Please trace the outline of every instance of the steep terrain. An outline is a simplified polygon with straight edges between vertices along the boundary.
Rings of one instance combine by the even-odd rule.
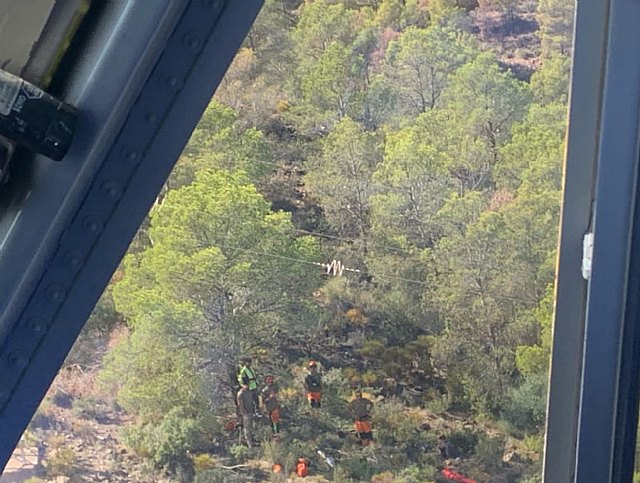
[[[555,249],[553,223],[557,224],[568,65],[567,13],[565,0],[524,1],[403,0],[268,0],[262,13],[125,259],[21,443],[29,458],[15,457],[12,466],[36,471],[35,481],[177,481],[214,482],[285,481],[301,455],[311,459],[310,481],[412,482],[445,481],[440,470],[450,467],[482,483],[539,481]],[[236,427],[233,400],[237,362],[251,354],[261,378],[272,373],[279,380],[283,433],[273,438],[264,418],[255,420],[259,448],[246,448]],[[374,402],[374,446],[359,447],[346,407],[358,387]],[[302,385],[308,360],[319,361],[325,384],[322,412],[309,410]],[[461,451],[460,461],[443,460],[438,449],[438,437],[445,436]]]

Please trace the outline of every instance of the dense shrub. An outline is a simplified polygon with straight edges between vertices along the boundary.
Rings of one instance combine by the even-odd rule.
[[[204,421],[186,416],[178,409],[170,411],[157,425],[148,425],[140,427],[130,426],[123,433],[125,443],[137,453],[150,459],[156,468],[161,468],[174,474],[183,474],[187,478],[193,471],[193,462],[188,454],[201,450],[207,446],[205,436],[206,425]]]
[[[50,478],[61,476],[72,476],[75,470],[77,462],[77,457],[73,450],[67,447],[67,440],[64,434],[54,434],[47,439],[48,450],[45,461],[46,476]]]
[[[458,448],[459,448],[464,456],[468,456],[474,454],[479,440],[478,434],[475,432],[467,430],[463,430],[461,431],[454,431],[449,435],[448,440]]]
[[[504,451],[504,441],[500,438],[493,438],[484,434],[480,434],[475,449],[476,456],[479,461],[488,468],[496,469],[500,465]]]
[[[548,380],[546,374],[533,374],[526,377],[521,385],[510,392],[510,397],[503,413],[503,417],[516,428],[522,430],[536,431],[544,427],[546,412],[546,396]]]

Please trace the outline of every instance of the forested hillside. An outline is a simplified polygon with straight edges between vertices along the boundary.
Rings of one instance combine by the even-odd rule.
[[[118,449],[132,458],[115,458],[112,467],[142,466],[128,481],[171,480],[205,482],[286,481],[300,456],[310,459],[309,481],[447,482],[441,470],[448,467],[479,482],[539,482],[540,476],[570,56],[573,4],[572,0],[269,0],[264,8],[122,264],[67,361],[64,380],[51,389],[51,398],[32,425],[31,433],[44,440],[69,430],[60,420],[60,398],[66,395],[74,417],[86,423],[102,416],[117,422]],[[243,357],[251,357],[261,388],[267,375],[275,375],[282,415],[280,434],[273,436],[266,417],[254,419],[256,446],[248,449],[234,423],[238,368]],[[373,445],[359,445],[347,407],[357,388],[373,403]],[[317,361],[323,380],[322,408],[310,409],[302,383],[310,360]],[[48,475],[65,474],[73,481],[90,481],[71,454]],[[459,459],[442,457],[438,447],[442,435],[459,450]],[[49,452],[52,461],[63,453],[58,449]]]

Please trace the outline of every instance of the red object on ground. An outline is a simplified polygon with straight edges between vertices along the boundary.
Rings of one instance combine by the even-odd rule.
[[[477,481],[469,478],[467,478],[463,475],[455,471],[450,468],[444,468],[441,472],[447,479],[461,483],[477,483]]]
[[[309,460],[305,458],[299,458],[297,464],[296,468],[296,472],[299,477],[304,477],[308,476],[309,472],[308,470]]]

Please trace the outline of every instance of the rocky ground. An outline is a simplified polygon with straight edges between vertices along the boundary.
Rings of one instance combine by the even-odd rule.
[[[77,370],[67,370],[61,373],[32,421],[1,478],[0,483],[35,482],[41,481],[79,483],[83,482],[138,483],[166,482],[171,481],[156,472],[143,460],[129,452],[121,442],[119,432],[127,420],[127,416],[112,403],[96,396],[87,380],[93,380],[93,375]],[[76,389],[80,386],[86,386],[82,398]]]
[[[520,80],[528,80],[533,72],[539,67],[540,61],[539,57],[540,41],[537,34],[538,26],[533,8],[528,8],[518,5],[511,9],[489,8],[491,7],[479,8],[472,12],[472,17],[478,36],[482,42],[496,52],[500,61],[514,73]]]

